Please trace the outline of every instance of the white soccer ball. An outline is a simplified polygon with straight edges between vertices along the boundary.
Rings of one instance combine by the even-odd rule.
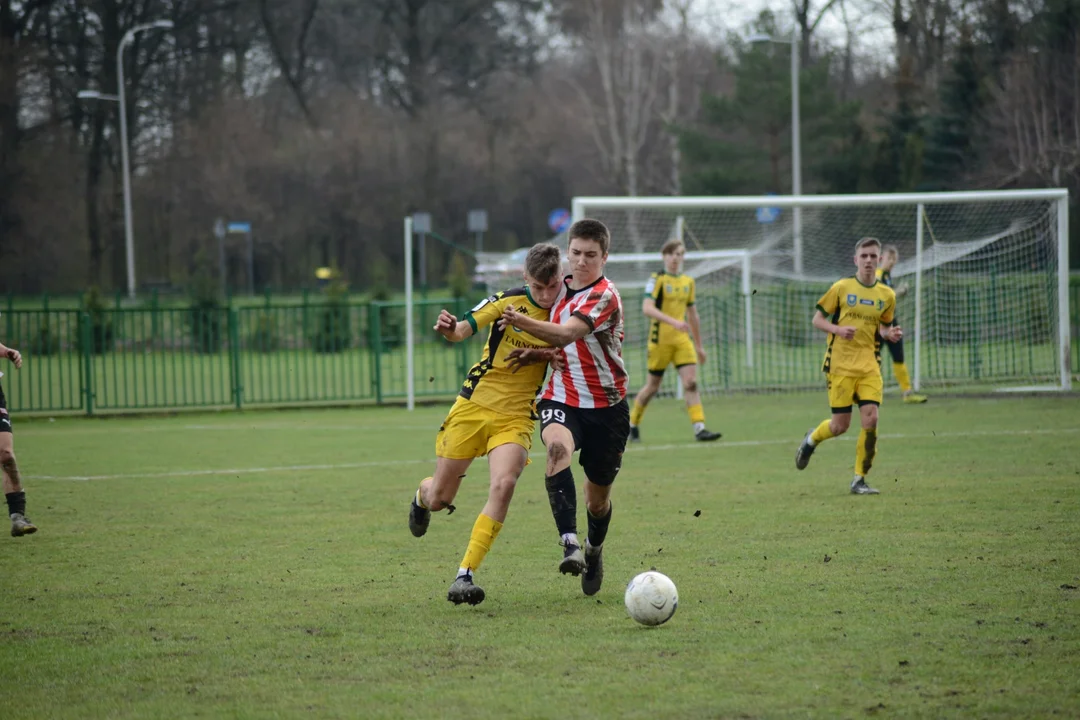
[[[648,571],[638,575],[631,580],[627,587],[624,600],[629,616],[641,624],[652,626],[659,625],[670,619],[676,611],[678,603],[677,588],[671,579],[658,571]]]

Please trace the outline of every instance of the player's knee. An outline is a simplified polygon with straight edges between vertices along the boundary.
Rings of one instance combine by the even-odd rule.
[[[562,439],[557,439],[547,443],[547,458],[549,465],[559,465],[565,462],[570,457],[570,449]]]
[[[696,392],[698,388],[697,384],[696,379],[692,379],[687,381],[684,385],[684,391],[689,393],[690,392]]]
[[[868,405],[862,408],[861,417],[861,423],[863,428],[868,429],[876,429],[878,422],[878,407],[875,405]]]
[[[0,449],[0,464],[6,469],[10,469],[16,467],[16,460],[14,452],[10,449],[6,448],[4,449]]]
[[[835,415],[830,421],[830,430],[834,436],[837,436],[846,433],[850,426],[851,414]]]
[[[493,498],[509,500],[513,493],[516,486],[517,478],[513,473],[505,473],[492,478],[490,491]]]

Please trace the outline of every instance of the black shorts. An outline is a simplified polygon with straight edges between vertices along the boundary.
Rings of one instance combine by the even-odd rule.
[[[0,386],[0,432],[12,433],[13,432],[9,414],[7,408],[6,399],[3,392],[2,386]]]
[[[625,398],[616,405],[603,408],[578,408],[550,400],[541,400],[538,405],[542,428],[552,425],[562,425],[570,431],[574,440],[576,450],[580,450],[579,462],[590,482],[603,486],[612,484],[621,467],[621,460],[629,435],[629,407]]]

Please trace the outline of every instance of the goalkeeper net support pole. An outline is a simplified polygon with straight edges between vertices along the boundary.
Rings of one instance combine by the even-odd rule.
[[[854,275],[853,245],[867,235],[898,248],[900,259],[892,273],[914,387],[1058,389],[1071,390],[1068,272],[1068,191],[1063,189],[824,196],[700,197],[578,197],[572,203],[573,220],[590,217],[606,222],[613,235],[606,272],[627,297],[661,267],[660,247],[670,238],[681,238],[688,249],[683,271],[695,279],[703,340],[711,360],[698,373],[707,390],[781,390],[820,387],[824,337],[810,326],[816,300],[837,278]],[[628,302],[627,341],[631,368],[636,348],[643,354],[648,326]],[[882,369],[891,378],[888,357]]]

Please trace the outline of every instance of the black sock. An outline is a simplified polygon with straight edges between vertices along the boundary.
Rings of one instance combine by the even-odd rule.
[[[9,514],[25,514],[26,501],[24,491],[17,491],[19,492],[6,493],[5,495],[9,510]]]
[[[588,534],[588,541],[594,548],[602,545],[606,537],[607,532],[613,509],[613,504],[609,504],[608,512],[604,516],[600,517],[594,516],[591,512],[587,512]]]
[[[571,469],[568,467],[553,476],[546,476],[545,482],[554,519],[560,536],[577,532],[576,519],[576,490]]]

